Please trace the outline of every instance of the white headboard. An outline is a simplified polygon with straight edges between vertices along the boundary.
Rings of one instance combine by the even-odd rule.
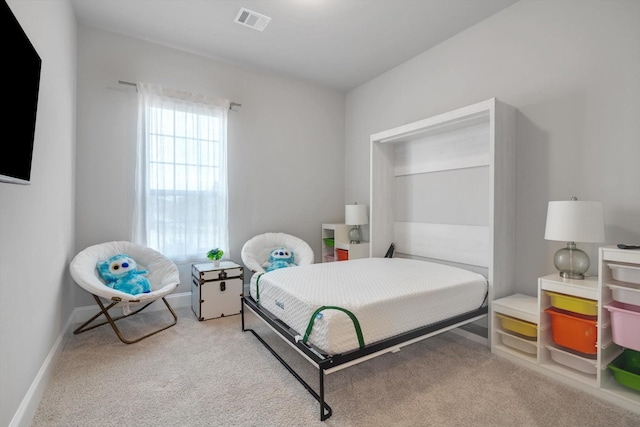
[[[514,290],[515,145],[515,109],[493,98],[485,101],[385,131],[371,135],[370,241],[371,256],[382,257],[392,242],[396,245],[396,252],[406,256],[432,259],[484,268],[490,285],[489,300],[512,294]]]

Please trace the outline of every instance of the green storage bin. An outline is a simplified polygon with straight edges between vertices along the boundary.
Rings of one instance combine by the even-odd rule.
[[[640,391],[640,352],[628,349],[625,349],[615,360],[608,364],[608,368],[612,370],[614,378],[619,384],[637,391]]]
[[[330,247],[334,247],[334,238],[325,238],[323,239],[326,246]]]

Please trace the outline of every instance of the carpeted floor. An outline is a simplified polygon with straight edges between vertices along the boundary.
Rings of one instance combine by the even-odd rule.
[[[189,307],[176,310],[179,317],[177,325],[139,343],[126,345],[119,341],[109,326],[104,326],[82,334],[70,336],[33,420],[33,426],[365,426],[501,426],[516,427],[539,426],[601,426],[640,427],[640,416],[557,382],[491,354],[489,349],[453,333],[446,333],[326,376],[326,400],[333,410],[332,417],[321,423],[319,405],[277,360],[248,332],[242,333],[240,315],[198,322]],[[317,385],[317,371],[282,341],[268,338],[311,385]],[[135,316],[122,326],[126,333],[134,334],[146,323],[169,320],[168,316],[153,312]],[[247,325],[268,334],[266,329],[255,317],[247,316]]]

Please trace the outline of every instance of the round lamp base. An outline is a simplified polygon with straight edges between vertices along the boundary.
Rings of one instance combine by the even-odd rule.
[[[354,226],[349,230],[349,234],[350,244],[359,244],[361,239],[361,233],[359,227],[358,225]]]
[[[588,271],[590,264],[588,255],[583,251],[576,248],[575,242],[568,242],[566,247],[557,251],[554,257],[554,265],[559,271],[560,276],[564,278],[581,280],[585,278],[584,274]]]

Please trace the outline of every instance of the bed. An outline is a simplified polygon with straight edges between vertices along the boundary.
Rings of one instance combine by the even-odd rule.
[[[325,401],[325,375],[446,331],[483,318],[487,313],[488,282],[482,275],[456,267],[420,260],[397,258],[367,258],[354,260],[292,267],[252,275],[248,294],[242,297],[242,330],[252,332],[262,343],[309,392],[320,403],[320,419],[324,421],[332,415],[332,409]],[[253,329],[245,327],[245,310],[251,311],[316,367],[319,373],[318,392],[300,377],[270,345]]]
[[[367,345],[379,342],[399,334],[474,310],[479,309],[486,304],[488,289],[486,278],[479,274],[463,269],[430,262],[398,258],[365,258],[346,262],[313,264],[296,268],[281,269],[253,277],[250,286],[250,295],[260,307],[279,319],[296,332],[298,337],[324,355],[336,355],[360,349]]]
[[[513,293],[514,220],[515,210],[515,109],[493,98],[463,108],[371,135],[370,218],[369,230],[370,258],[291,267],[266,273],[255,271],[242,299],[242,330],[252,332],[320,404],[320,419],[325,420],[332,415],[332,409],[325,401],[325,375],[438,334],[472,323],[489,323],[484,334],[488,346],[491,317],[487,315],[494,299]],[[319,370],[317,391],[301,378],[271,346],[254,329],[245,327],[245,311],[254,314]],[[383,257],[391,242],[396,245],[396,257]]]

